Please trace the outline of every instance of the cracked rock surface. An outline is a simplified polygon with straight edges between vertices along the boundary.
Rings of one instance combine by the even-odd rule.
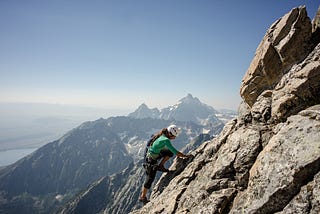
[[[228,122],[219,136],[204,143],[191,153],[195,156],[192,160],[175,159],[171,167],[172,172],[163,175],[154,187],[149,203],[131,213],[266,213],[320,213],[320,207],[320,60],[320,37],[316,36],[319,31],[319,15],[312,21],[307,15],[305,7],[295,8],[271,25],[258,47],[254,58],[244,77],[240,91],[243,100],[239,107],[238,118]]]

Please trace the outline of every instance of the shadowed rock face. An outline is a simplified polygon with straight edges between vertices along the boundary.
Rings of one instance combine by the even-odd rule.
[[[257,49],[256,54],[245,76],[240,90],[243,100],[239,107],[238,118],[228,122],[218,137],[204,143],[200,147],[193,151],[194,160],[175,159],[170,169],[175,171],[164,175],[154,187],[150,202],[140,209],[131,213],[320,213],[320,71],[320,38],[315,36],[319,29],[319,14],[312,22],[307,15],[305,7],[295,8],[273,24],[268,31]]]
[[[305,6],[300,8],[296,8],[291,11],[273,24],[269,29],[260,44],[246,74],[244,76],[240,90],[241,95],[246,102],[251,106],[254,104],[258,96],[267,89],[272,89],[280,80],[284,73],[287,73],[292,65],[299,63],[310,53],[314,46],[311,40],[312,32],[312,25],[310,19],[307,15]]]

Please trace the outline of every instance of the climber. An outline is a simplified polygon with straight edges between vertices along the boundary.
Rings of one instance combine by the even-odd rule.
[[[142,189],[141,196],[140,194],[139,200],[145,204],[148,202],[146,195],[152,184],[155,178],[157,171],[168,172],[170,171],[163,166],[174,154],[178,157],[187,158],[194,157],[190,154],[186,155],[180,152],[173,147],[170,140],[175,139],[180,133],[182,130],[175,125],[171,125],[168,127],[163,129],[152,137],[150,146],[148,149],[145,159],[144,167],[146,170],[147,177]],[[158,163],[159,160],[161,160],[159,164]]]

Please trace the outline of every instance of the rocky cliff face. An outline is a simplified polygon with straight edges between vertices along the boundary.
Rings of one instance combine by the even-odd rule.
[[[319,15],[311,22],[304,7],[295,8],[271,25],[256,51],[254,58],[244,77],[240,91],[243,101],[240,105],[238,118],[228,122],[218,137],[206,142],[193,152],[194,160],[186,160],[176,159],[170,169],[176,172],[163,175],[154,188],[151,197],[151,201],[142,208],[131,213],[305,213],[320,213],[320,56]]]
[[[141,160],[134,164],[132,163],[124,170],[121,172],[111,176],[105,176],[94,183],[88,188],[80,193],[56,213],[69,214],[75,213],[80,214],[103,213],[112,214],[125,213],[129,213],[131,210],[141,208],[141,204],[139,204],[138,199],[145,177],[145,169],[142,167],[143,161]],[[183,150],[184,153],[195,149],[204,142],[209,140],[211,136],[207,134],[201,134],[191,141]],[[158,173],[156,179],[159,179],[161,173]],[[176,172],[170,174],[173,176],[177,174],[177,170]]]

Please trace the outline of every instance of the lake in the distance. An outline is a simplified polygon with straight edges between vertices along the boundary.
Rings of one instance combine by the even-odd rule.
[[[38,148],[29,148],[27,149],[17,149],[2,151],[0,151],[0,167],[5,166],[12,164],[22,158],[30,154],[36,150]]]

